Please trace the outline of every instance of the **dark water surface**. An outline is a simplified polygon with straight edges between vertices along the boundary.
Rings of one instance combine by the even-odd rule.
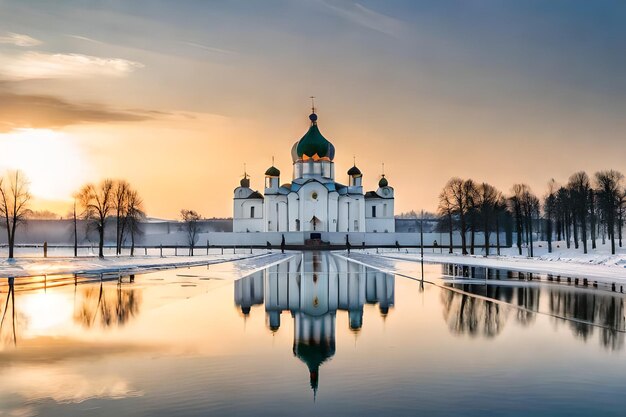
[[[354,262],[330,253],[305,253],[137,275],[134,281],[72,284],[50,288],[18,285],[0,287],[1,326],[0,331],[0,415],[89,416],[259,416],[329,415],[368,416],[460,415],[625,416],[626,356],[624,348],[625,316],[623,295],[597,289],[583,289],[559,284],[510,281],[483,284],[449,278],[445,265],[425,265],[423,282],[407,276],[421,277],[420,265],[386,260],[384,269],[404,272],[395,276],[367,266],[367,255]],[[272,266],[257,270],[265,260]],[[382,267],[372,255],[371,264]]]

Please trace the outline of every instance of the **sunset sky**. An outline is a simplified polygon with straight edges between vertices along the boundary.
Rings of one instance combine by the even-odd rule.
[[[383,161],[390,185],[396,188],[396,212],[436,208],[438,192],[451,176],[471,177],[508,191],[514,182],[526,182],[540,195],[551,177],[563,182],[576,170],[626,169],[626,1],[409,1],[276,0],[253,1],[16,1],[0,0],[0,170],[20,168],[30,177],[34,209],[49,209],[65,216],[70,207],[71,196],[83,183],[104,178],[125,178],[141,192],[149,216],[175,218],[181,208],[195,209],[208,218],[232,216],[232,190],[237,186],[246,162],[253,188],[263,188],[263,174],[274,157],[283,183],[291,180],[290,147],[307,131],[311,95],[316,96],[320,130],[335,146],[337,180],[343,183],[354,156],[364,175],[365,189],[375,189]]]

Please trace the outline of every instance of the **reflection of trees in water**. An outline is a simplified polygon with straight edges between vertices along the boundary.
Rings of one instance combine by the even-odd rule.
[[[472,336],[481,335],[487,337],[493,337],[502,332],[509,310],[492,301],[453,291],[441,291],[441,299],[444,310],[444,317],[450,330],[456,334],[468,334]],[[468,292],[481,289],[486,297],[499,300],[510,300],[510,288],[491,286],[454,285],[455,288]]]
[[[526,326],[535,322],[535,312],[539,310],[540,291],[538,287],[519,287],[516,289],[517,297],[516,296],[517,305],[520,307],[517,311],[516,317],[519,323]]]
[[[81,292],[81,297],[74,315],[74,320],[84,326],[89,328],[98,324],[102,327],[121,326],[128,322],[130,319],[138,314],[141,302],[140,292],[133,288],[129,288],[118,285],[115,287],[109,286],[105,286],[101,283],[99,287],[91,286],[84,287]]]
[[[493,337],[500,333],[508,317],[509,308],[500,306],[492,300],[502,301],[519,307],[515,314],[516,321],[525,327],[533,324],[540,307],[540,293],[544,291],[544,297],[548,298],[549,313],[567,320],[558,319],[557,323],[566,323],[581,340],[586,341],[592,336],[596,326],[600,326],[600,343],[605,347],[612,350],[618,350],[624,347],[626,324],[623,298],[591,291],[579,291],[566,288],[549,288],[534,286],[521,286],[516,288],[509,286],[460,284],[456,283],[447,286],[463,292],[445,290],[441,292],[441,300],[443,308],[443,315],[451,332],[459,334],[481,335],[487,337]]]
[[[0,323],[0,338],[2,345],[17,344],[17,323],[18,319],[15,307],[15,299],[14,278],[7,278],[8,290],[6,294],[6,299],[1,303],[2,309]]]
[[[623,298],[605,294],[598,294],[591,292],[572,291],[557,289],[551,289],[549,293],[549,305],[551,313],[557,316],[577,320],[567,322],[575,335],[586,341],[594,333],[594,326],[587,323],[603,326],[600,330],[600,341],[603,346],[612,350],[620,350],[624,344],[624,331],[626,331]]]

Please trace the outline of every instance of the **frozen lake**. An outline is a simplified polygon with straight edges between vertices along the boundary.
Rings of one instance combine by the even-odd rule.
[[[515,279],[490,280],[488,285],[479,279],[450,279],[448,265],[425,264],[423,273],[418,263],[360,255],[358,263],[327,252],[309,252],[266,257],[266,266],[252,259],[200,267],[153,272],[118,281],[90,282],[65,278],[48,282],[16,279],[13,286],[2,279],[0,306],[3,317],[0,332],[0,415],[91,416],[259,416],[330,415],[349,416],[447,416],[520,415],[551,416],[624,415],[623,388],[626,384],[625,322],[624,295],[603,289],[576,288],[563,282],[528,282]]]

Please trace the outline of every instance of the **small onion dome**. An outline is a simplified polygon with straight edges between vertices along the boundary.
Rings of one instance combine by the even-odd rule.
[[[313,112],[309,117],[311,125],[306,134],[296,143],[292,149],[292,157],[295,163],[298,160],[307,160],[311,159],[314,161],[324,160],[331,161],[334,159],[335,149],[333,145],[321,134],[317,125],[317,115]]]
[[[273,166],[272,166],[266,170],[265,175],[265,176],[272,177],[279,177],[280,175],[280,170]]]
[[[246,176],[240,180],[240,186],[244,188],[249,188],[250,186],[250,181],[249,177]]]
[[[360,170],[355,166],[354,166],[350,168],[347,173],[350,176],[362,176],[362,174]]]
[[[384,175],[384,173],[378,183],[378,184],[380,188],[389,186],[388,185],[388,182]]]

